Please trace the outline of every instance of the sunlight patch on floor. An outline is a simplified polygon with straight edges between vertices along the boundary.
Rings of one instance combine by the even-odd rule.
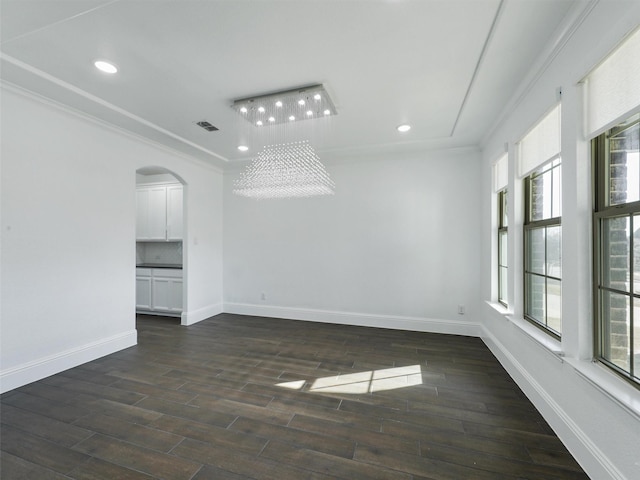
[[[313,381],[306,390],[307,392],[326,393],[361,394],[409,387],[422,384],[422,374],[420,365],[409,366],[375,370],[319,378]],[[303,380],[278,383],[277,386],[294,390],[302,390],[308,382]]]

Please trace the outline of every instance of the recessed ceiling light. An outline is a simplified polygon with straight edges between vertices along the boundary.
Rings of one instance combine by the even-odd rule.
[[[321,95],[318,93],[314,95],[314,99],[317,101],[321,100]]]
[[[306,113],[307,116],[312,116],[313,114],[314,113],[310,110],[309,109]]]
[[[300,99],[298,102],[298,103],[300,106],[304,106],[305,105],[305,101],[304,99]]]
[[[241,145],[237,147],[239,151],[244,152],[248,151],[249,149],[249,147],[244,145]]]
[[[327,110],[323,110],[325,111],[323,112],[325,116],[332,114],[330,113],[332,112],[328,109],[325,109]]]
[[[263,124],[264,123],[260,120],[259,119],[256,123],[257,126],[262,126]]]
[[[247,113],[247,111],[248,111],[246,107],[241,107],[240,110],[241,113]]]
[[[275,117],[272,116],[268,118],[268,121],[271,122],[275,122]]]
[[[260,113],[264,113],[265,112],[265,108],[261,106],[261,107],[258,108],[258,110]]]
[[[275,104],[275,106],[279,108],[283,106],[283,105],[282,101],[276,101]]]
[[[408,124],[402,124],[397,127],[397,130],[402,133],[407,132],[411,129],[411,126]]]
[[[292,115],[288,117],[290,121],[294,121],[295,120],[295,116]]]
[[[111,63],[105,61],[99,60],[94,62],[94,66],[101,71],[105,73],[113,74],[117,72],[118,70],[116,66]]]

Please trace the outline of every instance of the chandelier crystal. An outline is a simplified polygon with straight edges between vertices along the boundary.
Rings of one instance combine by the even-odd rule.
[[[273,198],[306,197],[322,195],[330,195],[334,193],[335,185],[329,176],[324,166],[308,141],[300,141],[291,143],[266,146],[234,183],[233,193],[242,196],[259,199]]]
[[[318,84],[246,98],[234,101],[232,108],[238,113],[239,150],[245,152],[249,150],[249,145],[253,143],[263,145],[262,149],[234,183],[233,194],[259,199],[273,198],[304,197],[333,194],[335,185],[308,140],[325,128],[331,117],[338,113],[324,85]]]

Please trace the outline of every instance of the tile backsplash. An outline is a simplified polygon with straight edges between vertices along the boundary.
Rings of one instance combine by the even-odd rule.
[[[182,263],[182,242],[136,242],[136,264],[151,263],[172,264],[181,265]]]

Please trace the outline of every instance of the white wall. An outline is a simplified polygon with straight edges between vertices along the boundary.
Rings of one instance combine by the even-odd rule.
[[[253,200],[233,195],[232,189],[238,170],[225,175],[224,271],[225,311],[269,316],[423,330],[476,334],[473,320],[478,314],[479,247],[478,238],[480,208],[475,199],[479,197],[479,154],[475,149],[374,158],[322,158],[337,187],[335,195],[302,199]],[[466,316],[458,315],[458,304],[466,305]]]
[[[591,169],[589,148],[582,131],[582,92],[578,83],[627,33],[640,24],[640,1],[600,1],[577,25],[565,44],[546,61],[536,66],[529,84],[502,123],[485,143],[483,153],[483,239],[482,296],[487,301],[480,313],[484,330],[483,339],[542,413],[592,479],[640,479],[640,392],[604,368],[591,362],[593,354],[593,314],[591,294]],[[556,90],[562,86],[563,242],[563,333],[561,342],[555,341],[522,319],[522,180],[517,175],[515,157],[516,142],[556,101]],[[510,312],[506,313],[490,301],[495,299],[496,226],[495,199],[491,186],[491,164],[504,150],[505,141],[510,149],[509,218]]]
[[[170,152],[4,86],[2,90],[1,263],[1,389],[5,391],[84,362],[135,344],[135,170],[141,166],[156,165],[167,167],[186,181],[188,264],[188,310],[182,319],[191,323],[221,311],[222,287],[222,175]]]

